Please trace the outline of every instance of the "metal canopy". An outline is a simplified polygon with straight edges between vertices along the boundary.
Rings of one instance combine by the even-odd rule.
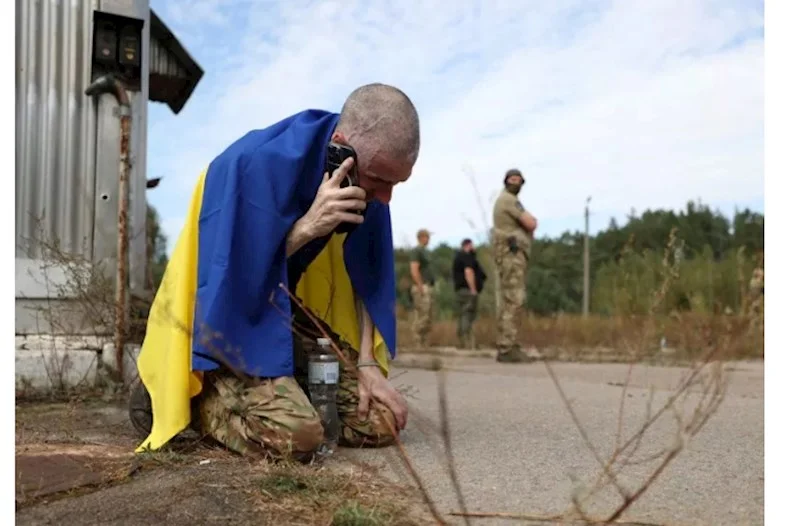
[[[175,114],[179,113],[191,95],[204,73],[202,69],[192,58],[183,46],[154,11],[150,9],[150,62],[149,85],[149,100],[159,102],[166,103]]]

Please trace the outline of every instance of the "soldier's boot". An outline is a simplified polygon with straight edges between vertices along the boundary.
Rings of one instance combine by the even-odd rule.
[[[139,377],[132,387],[129,399],[129,418],[134,428],[143,440],[151,434],[153,422],[152,402],[149,393]],[[200,397],[194,397],[190,403],[191,418],[189,428],[200,434],[199,422],[196,417],[197,405]]]
[[[514,346],[510,348],[502,348],[498,350],[496,361],[502,363],[530,363],[536,360],[529,356],[522,351],[519,346]]]
[[[131,390],[129,401],[129,417],[133,426],[138,433],[144,438],[150,435],[153,422],[152,405],[150,396],[140,378],[138,379]]]

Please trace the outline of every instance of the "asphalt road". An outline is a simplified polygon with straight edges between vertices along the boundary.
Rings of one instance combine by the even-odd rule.
[[[446,372],[445,384],[455,466],[469,511],[533,514],[557,514],[569,508],[573,493],[582,485],[591,485],[601,469],[581,437],[543,364],[515,365],[478,362],[458,365],[459,370]],[[723,403],[697,436],[692,437],[680,454],[622,518],[631,521],[656,524],[763,525],[764,487],[764,461],[763,363],[738,363],[726,365],[730,382]],[[410,369],[396,378],[395,384],[414,389],[409,398],[412,413],[409,426],[402,437],[412,461],[441,513],[455,525],[460,520],[446,515],[458,508],[438,430],[440,422],[436,372]],[[621,395],[628,367],[624,365],[553,364],[553,368],[580,421],[602,458],[608,458],[616,445]],[[636,366],[624,399],[623,439],[628,437],[646,418],[652,388],[652,411],[663,404],[688,370],[680,368]],[[668,411],[646,435],[634,459],[642,459],[676,444],[677,419]],[[394,448],[386,450],[363,450],[346,453],[380,466],[391,476],[411,483]],[[584,505],[587,515],[605,517],[621,503],[620,495],[608,486]],[[630,493],[657,467],[657,461],[627,466],[619,480]],[[683,406],[685,415],[692,410],[700,394],[692,394]],[[509,521],[480,519],[472,524],[503,524]]]

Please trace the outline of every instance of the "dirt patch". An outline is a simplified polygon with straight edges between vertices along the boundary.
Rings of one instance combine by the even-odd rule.
[[[111,483],[124,479],[129,473],[133,455],[129,450],[87,445],[57,445],[39,444],[18,446],[15,457],[16,479],[16,501],[18,505],[50,495]]]
[[[390,483],[371,469],[350,463],[345,455],[321,465],[305,465],[250,461],[200,441],[196,436],[183,435],[169,450],[138,455],[132,454],[139,440],[127,418],[125,405],[84,402],[80,404],[26,404],[17,406],[16,428],[17,498],[16,524],[118,524],[123,525],[162,524],[181,525],[212,524],[249,524],[404,525],[429,523],[418,496],[407,487]]]

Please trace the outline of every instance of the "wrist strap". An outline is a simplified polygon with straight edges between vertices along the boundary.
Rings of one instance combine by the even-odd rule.
[[[357,369],[358,368],[374,366],[378,366],[379,368],[380,364],[376,361],[367,361],[363,362],[360,362],[356,364]]]

